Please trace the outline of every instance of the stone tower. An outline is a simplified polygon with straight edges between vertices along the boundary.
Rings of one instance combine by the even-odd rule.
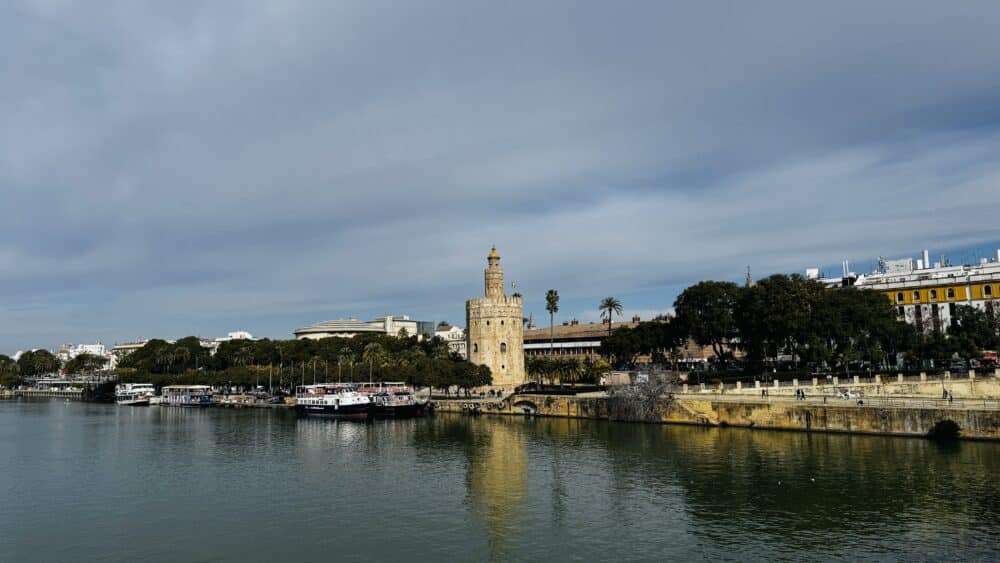
[[[492,386],[512,388],[526,382],[523,347],[523,306],[521,297],[505,296],[503,272],[500,266],[500,257],[494,247],[488,257],[488,266],[485,271],[485,297],[468,300],[466,304],[467,348],[469,360],[476,364],[488,366],[492,371]]]

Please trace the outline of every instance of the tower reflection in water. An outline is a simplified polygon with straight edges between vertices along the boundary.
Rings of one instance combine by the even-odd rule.
[[[502,550],[505,543],[516,527],[527,490],[527,450],[524,423],[522,419],[499,418],[487,421],[471,420],[471,425],[475,426],[476,442],[470,453],[467,475],[469,498],[474,511],[485,524],[492,548]]]

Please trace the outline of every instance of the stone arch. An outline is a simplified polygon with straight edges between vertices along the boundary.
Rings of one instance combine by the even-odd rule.
[[[518,400],[512,404],[515,411],[519,411],[526,415],[533,415],[538,413],[538,407],[533,401],[527,400]]]
[[[955,440],[959,438],[961,430],[960,426],[952,420],[948,419],[944,419],[937,422],[929,431],[927,435],[929,438],[946,441]]]

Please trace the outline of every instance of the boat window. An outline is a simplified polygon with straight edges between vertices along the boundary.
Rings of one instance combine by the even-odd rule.
[[[953,288],[948,288],[946,292],[946,294],[947,298],[952,299],[955,297],[955,292]]]
[[[983,291],[985,296],[992,296],[992,286],[988,285],[984,286],[984,291]]]
[[[932,300],[936,300],[937,298],[937,291],[936,289],[932,289],[931,291],[930,289],[930,299]]]
[[[896,299],[898,303],[900,303],[904,301],[904,295],[902,292],[898,292],[896,296]]]
[[[920,301],[920,292],[918,291],[914,291],[913,294],[913,300],[916,301]]]

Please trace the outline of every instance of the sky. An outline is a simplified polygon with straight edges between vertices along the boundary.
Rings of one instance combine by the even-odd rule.
[[[872,4],[823,2],[517,2],[334,2],[185,2],[13,0],[0,4],[0,322],[0,352],[70,343],[221,335],[237,329],[279,339],[322,319],[392,314],[464,324],[464,300],[482,294],[487,252],[496,244],[508,279],[526,299],[525,313],[546,321],[544,293],[554,287],[562,297],[558,320],[596,320],[598,300],[611,294],[623,301],[626,317],[669,311],[677,292],[702,279],[743,279],[749,264],[756,277],[854,260],[865,266],[877,257],[916,256],[923,248],[968,257],[1000,246],[997,212],[1000,195],[1000,2],[885,1]]]

